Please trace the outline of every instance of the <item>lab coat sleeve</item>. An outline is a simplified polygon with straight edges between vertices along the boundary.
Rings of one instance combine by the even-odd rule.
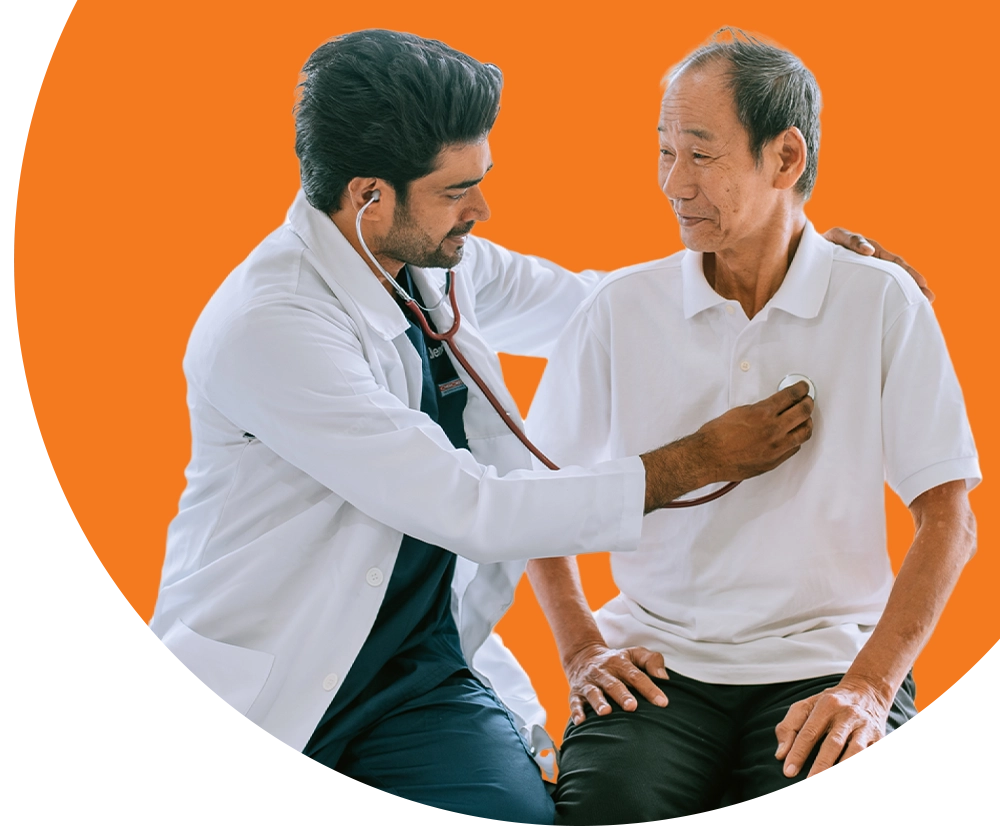
[[[547,357],[557,337],[576,308],[590,293],[604,275],[603,271],[591,270],[572,272],[542,258],[517,254],[491,242],[469,236],[460,274],[473,280],[476,312],[479,330],[495,350],[523,355]]]
[[[430,542],[476,562],[509,561],[614,548],[634,549],[641,524],[634,518],[644,490],[644,471],[638,458],[626,459],[587,469],[573,467],[555,472],[520,470],[500,476],[495,468],[479,464],[469,451],[455,449],[437,424],[422,412],[412,409],[376,381],[351,320],[342,311],[318,310],[292,296],[258,305],[232,316],[214,341],[201,393],[221,414],[368,516],[405,534]]]
[[[557,465],[579,464],[586,466],[603,463],[616,456],[611,430],[611,366],[599,309],[591,302],[577,310],[559,338],[545,370],[530,409],[526,424],[529,437],[543,447]]]

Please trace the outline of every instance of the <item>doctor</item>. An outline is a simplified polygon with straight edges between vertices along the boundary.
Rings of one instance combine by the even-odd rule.
[[[221,697],[276,737],[342,773],[407,798],[471,815],[550,824],[554,812],[537,768],[552,762],[543,714],[527,678],[491,631],[510,604],[526,558],[636,548],[643,514],[708,483],[748,478],[778,466],[810,436],[812,403],[801,384],[752,406],[732,410],[673,445],[586,469],[541,470],[444,348],[426,338],[376,267],[363,255],[355,221],[378,263],[413,295],[439,333],[453,322],[442,270],[462,264],[455,277],[462,324],[455,341],[518,424],[517,408],[504,387],[496,350],[542,356],[600,274],[571,274],[541,259],[519,256],[468,234],[490,214],[479,186],[492,164],[487,137],[499,108],[501,73],[439,43],[389,31],[350,33],[320,47],[307,62],[295,122],[302,188],[283,223],[229,275],[207,305],[194,328],[184,360],[192,434],[192,456],[178,514],[170,526],[159,596],[150,627],[180,660]]]

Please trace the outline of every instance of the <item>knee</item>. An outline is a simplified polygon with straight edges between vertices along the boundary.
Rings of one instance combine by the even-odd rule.
[[[664,806],[644,792],[640,775],[633,774],[628,770],[619,771],[610,769],[599,770],[561,770],[554,798],[556,810],[555,825],[602,825],[640,823],[674,817],[664,813]]]

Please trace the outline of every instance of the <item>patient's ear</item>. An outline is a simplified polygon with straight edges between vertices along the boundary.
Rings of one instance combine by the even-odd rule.
[[[804,172],[807,159],[807,147],[804,137],[798,128],[793,126],[787,129],[769,143],[769,149],[777,155],[778,163],[774,178],[774,187],[781,190],[792,189]]]

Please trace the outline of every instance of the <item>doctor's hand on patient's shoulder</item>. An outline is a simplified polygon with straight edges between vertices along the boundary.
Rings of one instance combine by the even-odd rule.
[[[790,778],[798,774],[815,746],[820,744],[820,750],[808,774],[810,777],[863,750],[884,736],[888,716],[892,703],[874,684],[845,675],[838,685],[793,704],[775,730],[778,746],[775,757],[784,763],[784,774]]]
[[[830,229],[823,234],[824,238],[833,243],[864,256],[871,256],[897,264],[907,272],[930,302],[935,301],[935,294],[929,287],[925,278],[901,257],[885,249],[877,242],[860,234],[850,232],[838,226]]]
[[[736,407],[704,425],[694,434],[641,456],[646,469],[646,512],[656,509],[686,493],[715,482],[741,481],[772,470],[796,453],[802,444],[811,437],[813,401],[807,394],[808,383],[801,381],[755,404]]]
[[[589,704],[598,715],[608,715],[612,710],[607,698],[611,697],[624,711],[635,711],[637,702],[629,687],[655,705],[663,707],[668,703],[664,693],[647,675],[663,679],[668,678],[662,655],[641,647],[613,649],[601,643],[593,643],[581,648],[564,662],[564,668],[570,687],[570,716],[575,725],[585,721],[585,702]]]

